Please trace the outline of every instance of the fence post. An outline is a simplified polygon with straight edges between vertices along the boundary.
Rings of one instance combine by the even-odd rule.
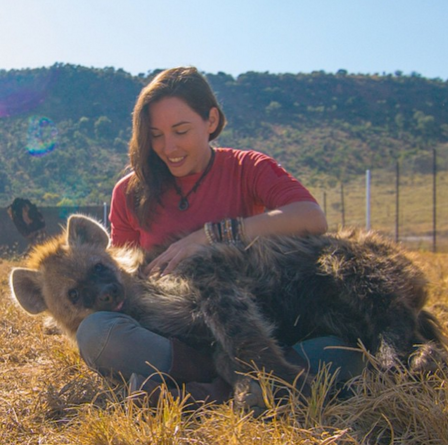
[[[400,175],[399,162],[397,159],[396,166],[396,182],[395,186],[396,190],[395,221],[395,242],[397,242],[398,244],[399,238],[399,191]]]
[[[107,229],[107,219],[108,221],[107,212],[107,204],[105,201],[103,204],[103,224],[106,229]]]
[[[370,170],[366,170],[366,230],[370,230],[371,228],[371,179]]]
[[[435,253],[437,250],[437,243],[436,245],[437,237],[437,195],[437,180],[436,182],[437,176],[437,163],[436,150],[434,147],[433,152],[433,252]]]
[[[327,210],[326,195],[326,191],[324,191],[322,197],[323,210],[325,215],[327,214]]]

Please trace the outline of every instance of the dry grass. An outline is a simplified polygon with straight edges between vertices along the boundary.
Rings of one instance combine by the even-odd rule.
[[[11,266],[17,264],[0,259],[0,310],[2,314],[0,325],[0,444],[90,444],[95,445],[186,444],[358,444],[448,444],[448,378],[443,372],[417,380],[409,376],[404,370],[393,378],[368,373],[350,383],[353,397],[343,400],[329,398],[330,378],[323,370],[315,387],[309,406],[304,407],[292,389],[289,402],[281,406],[272,405],[263,417],[256,419],[251,415],[234,412],[231,402],[221,406],[208,406],[196,411],[188,410],[188,400],[173,400],[167,395],[161,398],[158,408],[138,407],[124,400],[125,387],[112,388],[85,367],[78,355],[76,348],[60,335],[48,335],[43,325],[43,318],[26,316],[10,299],[7,280]],[[448,328],[448,254],[415,253],[415,257],[430,277],[431,305]],[[263,385],[269,402],[269,381]]]

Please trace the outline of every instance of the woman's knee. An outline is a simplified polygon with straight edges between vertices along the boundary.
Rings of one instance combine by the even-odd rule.
[[[77,331],[76,338],[79,350],[82,357],[89,367],[96,369],[100,369],[102,364],[100,361],[101,357],[108,354],[104,354],[108,347],[115,342],[111,339],[118,327],[129,324],[138,325],[136,321],[130,317],[124,314],[104,311],[91,314],[82,321]]]
[[[134,319],[124,314],[112,312],[97,312],[87,317],[78,328],[77,337],[78,346],[81,356],[89,367],[99,372],[103,375],[111,376],[120,375],[125,378],[129,378],[132,373],[136,373],[144,375],[152,374],[157,370],[164,373],[169,371],[172,359],[170,340],[144,328]]]
[[[348,346],[343,340],[335,336],[326,336],[324,337],[319,337],[304,341],[293,346],[294,349],[304,358],[308,361],[312,372],[317,373],[323,364],[329,366],[330,373],[338,371],[336,378],[337,381],[345,381],[357,375],[361,374],[366,365],[364,355],[361,351]]]

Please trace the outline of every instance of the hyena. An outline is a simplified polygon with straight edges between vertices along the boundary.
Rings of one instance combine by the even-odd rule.
[[[62,235],[35,248],[28,260],[28,268],[16,268],[11,273],[10,282],[13,295],[25,310],[34,315],[47,310],[69,336],[74,337],[80,322],[88,315],[96,311],[118,311],[132,316],[148,329],[168,337],[175,337],[198,348],[213,348],[218,371],[225,380],[236,387],[241,383],[241,374],[254,367],[269,371],[285,381],[299,383],[305,394],[309,391],[310,377],[305,371],[306,364],[288,362],[284,356],[284,348],[311,337],[336,335],[355,347],[361,342],[377,358],[381,368],[388,369],[401,362],[416,371],[431,369],[435,358],[445,358],[446,342],[437,320],[424,307],[427,299],[426,280],[422,272],[398,247],[375,234],[356,231],[301,237],[288,236],[259,238],[248,247],[220,244],[204,247],[201,252],[183,261],[174,273],[163,277],[144,277],[142,271],[149,258],[140,249],[111,247],[108,233],[98,222],[81,215],[74,215],[69,218],[66,230]]]

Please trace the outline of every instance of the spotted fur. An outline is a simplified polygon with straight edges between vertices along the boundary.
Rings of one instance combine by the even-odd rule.
[[[33,314],[48,311],[67,334],[73,338],[80,323],[88,314],[100,310],[120,311],[134,317],[145,327],[164,336],[176,337],[198,348],[215,350],[219,373],[231,384],[238,385],[240,371],[247,371],[250,365],[273,372],[281,378],[291,382],[306,368],[306,363],[291,364],[284,357],[284,348],[306,339],[318,336],[337,335],[354,348],[361,342],[378,360],[381,367],[388,369],[401,362],[414,371],[433,369],[434,361],[445,358],[446,340],[436,319],[424,307],[427,301],[426,280],[421,270],[394,244],[371,232],[347,231],[319,236],[260,238],[246,248],[222,244],[205,247],[201,252],[183,261],[174,274],[156,278],[142,277],[141,269],[148,260],[141,250],[111,247],[108,233],[95,220],[79,215],[69,217],[66,233],[36,248],[29,259],[27,268],[17,268],[12,271],[10,280],[12,293],[25,310]],[[305,373],[298,379],[305,392],[309,391],[310,377]]]

